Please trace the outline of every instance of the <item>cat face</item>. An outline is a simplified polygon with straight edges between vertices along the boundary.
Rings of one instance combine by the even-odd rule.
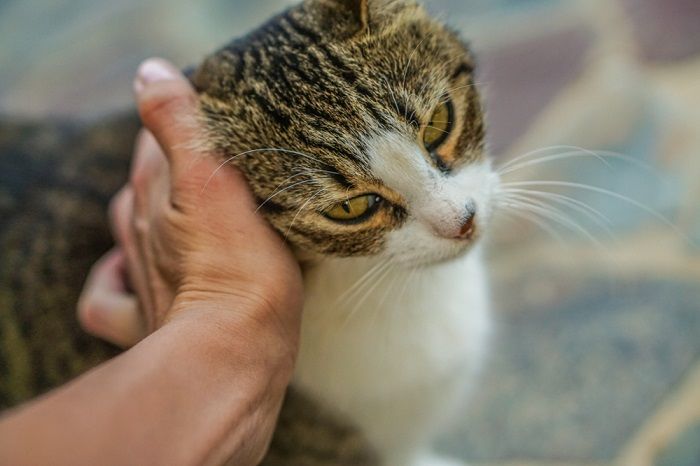
[[[405,263],[425,263],[449,258],[464,252],[479,237],[491,213],[492,195],[498,181],[483,153],[484,128],[481,107],[472,77],[473,64],[469,51],[454,33],[435,21],[417,4],[388,0],[310,0],[276,17],[243,39],[236,40],[207,59],[194,74],[193,81],[201,96],[201,108],[208,131],[207,138],[227,163],[235,163],[246,175],[265,216],[294,246],[308,256],[383,255]]]

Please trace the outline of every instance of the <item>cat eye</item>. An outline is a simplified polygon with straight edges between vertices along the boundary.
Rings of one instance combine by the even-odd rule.
[[[340,221],[360,221],[366,219],[376,211],[382,201],[381,197],[375,194],[367,194],[343,201],[335,205],[323,212],[325,216],[333,220]]]
[[[448,99],[438,105],[435,109],[428,124],[425,128],[423,134],[423,142],[425,147],[430,153],[443,144],[449,135],[452,126],[453,114],[454,112],[452,104]]]

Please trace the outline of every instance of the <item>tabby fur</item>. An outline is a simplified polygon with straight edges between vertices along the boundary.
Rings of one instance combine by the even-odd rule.
[[[409,201],[374,174],[368,142],[391,132],[416,141],[435,106],[450,93],[457,110],[457,134],[445,150],[421,155],[444,177],[467,165],[483,162],[484,127],[480,101],[472,76],[474,65],[469,49],[456,33],[430,17],[419,5],[403,0],[306,0],[207,57],[189,76],[200,96],[201,119],[207,132],[198,143],[220,154],[222,165],[235,164],[244,172],[261,206],[261,212],[290,243],[305,266],[332,257],[370,257],[386,251],[388,234],[401,229],[411,216]],[[109,199],[126,180],[132,144],[140,122],[132,113],[96,123],[22,123],[6,119],[0,120],[0,394],[0,409],[14,406],[68,380],[116,353],[116,349],[85,335],[79,328],[74,313],[78,293],[91,264],[112,246],[105,213]],[[302,390],[290,389],[265,466],[372,465],[381,462],[364,436],[331,407],[321,405]],[[324,210],[348,196],[369,191],[381,194],[385,201],[381,211],[366,222],[340,224],[321,215]]]

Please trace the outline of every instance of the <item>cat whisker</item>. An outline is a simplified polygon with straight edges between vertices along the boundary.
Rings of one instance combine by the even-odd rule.
[[[452,93],[459,90],[467,88],[480,86],[487,83],[484,81],[477,81],[479,82],[474,82],[464,85],[454,87],[447,90],[448,93]]]
[[[676,226],[662,214],[654,209],[647,206],[629,197],[613,191],[603,188],[597,186],[574,182],[550,180],[532,180],[528,181],[506,182],[501,185],[505,188],[516,187],[528,187],[532,186],[537,187],[547,186],[558,187],[565,187],[583,190],[593,192],[618,199],[634,206],[650,214],[671,228]]]
[[[401,290],[400,295],[403,295],[406,291],[408,287],[409,283],[417,273],[419,269],[419,267],[415,266],[411,266],[410,268],[410,272],[408,277],[404,283],[404,285]]]
[[[436,75],[432,75],[429,79],[424,82],[419,91],[419,95],[425,95],[427,89],[434,84],[437,80],[438,79]]]
[[[653,173],[652,167],[645,163],[632,157],[623,154],[607,151],[593,151],[578,149],[558,154],[543,156],[530,160],[520,162],[509,166],[505,165],[498,170],[499,175],[503,175],[531,166],[553,161],[581,157],[593,157],[605,164],[607,167],[612,168],[606,159],[614,159],[621,160],[649,172]]]
[[[501,191],[506,194],[506,200],[509,194],[517,194],[525,196],[531,196],[555,202],[570,208],[584,215],[604,231],[605,231],[612,240],[618,239],[611,229],[611,223],[610,219],[597,210],[586,203],[566,195],[544,191],[523,189],[512,188]]]
[[[385,311],[384,304],[394,286],[399,282],[399,274],[395,273],[390,276],[390,281],[385,288],[384,292],[380,300],[376,306],[374,312],[372,316],[372,326],[376,326],[376,322],[379,314]],[[396,272],[396,268],[395,267],[391,269]]]
[[[400,115],[400,111],[399,107],[398,102],[392,88],[389,83],[387,79],[384,77],[382,78],[388,90],[393,101],[394,105],[397,115]]]
[[[515,157],[497,168],[497,170],[499,173],[507,169],[513,165],[525,159],[544,153],[553,151],[570,150],[578,150],[579,148],[575,146],[565,145],[554,145],[535,149]]]
[[[383,305],[390,293],[390,291],[394,291],[394,286],[398,283],[402,285],[399,292],[395,296],[400,299],[405,293],[407,288],[413,281],[418,269],[415,265],[408,268],[407,273],[398,274],[398,273],[393,275],[393,279],[377,307],[375,314],[379,314],[379,312],[385,312],[384,316],[385,329],[384,334],[384,344],[385,348],[390,344],[392,337],[392,331],[394,328],[394,320],[400,308],[399,306],[389,306],[386,310]],[[389,309],[389,313],[386,313],[387,309]]]
[[[406,87],[406,83],[408,72],[414,56],[425,41],[429,37],[424,37],[416,46],[411,53],[404,69],[402,81],[402,88],[405,89]],[[408,115],[404,115],[405,117]]]
[[[205,183],[201,192],[204,192],[213,178],[223,167],[240,157],[253,154],[268,152],[282,152],[306,158],[317,163],[321,162],[320,160],[308,154],[293,150],[281,148],[259,148],[245,151],[228,158],[224,161],[214,170]]]
[[[396,285],[399,281],[399,277],[403,275],[398,274],[394,274],[393,278],[389,285],[386,288],[385,292],[379,302],[377,306],[378,309],[384,309],[383,305],[389,295],[391,290],[393,290],[394,285]],[[393,269],[396,270],[396,268]]]
[[[505,210],[509,211],[509,214],[526,221],[535,225],[544,231],[557,241],[560,245],[564,245],[567,243],[563,238],[555,229],[551,227],[544,221],[537,217],[523,213],[518,205],[505,202],[501,204]]]
[[[316,199],[319,194],[325,190],[321,189],[316,192],[298,209],[289,226],[284,236],[285,241],[287,240],[290,232],[298,216],[306,207],[309,203]]]
[[[331,172],[327,170],[310,168],[303,168],[290,176],[284,180],[275,187],[273,191],[274,192],[282,186],[288,181],[298,176],[307,175],[312,175],[316,173],[320,173],[337,174],[337,172]]]
[[[575,232],[579,233],[596,245],[604,249],[603,244],[588,231],[577,222],[569,218],[559,209],[552,206],[547,206],[530,200],[524,197],[513,196],[506,201],[512,205],[552,221]]]
[[[362,276],[346,290],[335,300],[335,305],[340,305],[344,304],[347,300],[351,299],[356,293],[357,289],[363,285],[365,281],[372,277],[379,268],[389,260],[387,259],[379,262],[373,266]]]
[[[347,297],[346,302],[350,300],[355,299],[358,295],[363,293],[369,288],[374,288],[376,283],[390,266],[392,262],[392,258],[388,258],[383,261],[381,266],[375,270],[374,270],[372,274],[366,276],[361,284],[356,288],[352,294]]]
[[[307,173],[303,171],[301,171],[295,173],[288,177],[277,185],[273,190],[273,194],[280,188],[288,182],[294,178],[304,175],[307,175]],[[261,206],[258,206],[258,209],[255,211],[259,210]]]
[[[437,88],[446,86],[442,85],[438,85],[438,81],[443,81],[442,75],[446,75],[449,74],[449,67],[453,65],[457,60],[461,60],[461,57],[452,57],[448,62],[444,63],[440,72],[431,73],[429,79],[425,81],[420,90],[418,95],[423,96],[426,94],[426,90],[430,87]]]
[[[595,152],[584,150],[574,150],[562,153],[551,155],[542,156],[531,160],[522,161],[518,163],[501,167],[497,171],[501,176],[511,172],[519,170],[528,166],[536,165],[552,161],[581,157],[593,157],[604,164],[609,168],[611,168],[610,164],[601,156]]]
[[[364,294],[355,304],[354,306],[348,314],[343,325],[344,328],[350,321],[357,311],[371,294],[373,293],[386,277],[393,269],[394,264],[391,258],[386,261],[384,266],[378,274],[377,278],[369,287]]]
[[[694,240],[689,237],[665,216],[658,211],[625,195],[596,186],[581,183],[549,180],[537,180],[533,181],[508,182],[501,185],[505,188],[514,187],[526,187],[530,186],[539,187],[545,186],[573,188],[596,193],[620,200],[626,203],[636,207],[652,216],[671,229],[686,241],[689,245],[697,246]]]
[[[294,183],[280,190],[276,190],[269,196],[255,209],[256,214],[264,205],[275,197],[297,186],[305,184],[313,184],[317,180],[310,179],[306,179],[299,182]]]
[[[426,125],[426,128],[430,128],[443,133],[448,134],[449,132],[433,126],[431,125]]]
[[[400,308],[397,306],[389,306],[390,312],[386,315],[385,320],[387,328],[384,341],[385,348],[389,345],[392,338],[392,333],[395,327],[394,322],[396,316]],[[408,275],[404,279],[401,289],[397,296],[402,297],[414,279],[419,267],[413,266],[409,268]],[[395,281],[399,279],[397,274]]]

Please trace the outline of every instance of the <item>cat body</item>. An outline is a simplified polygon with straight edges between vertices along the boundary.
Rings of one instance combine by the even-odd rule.
[[[112,245],[107,218],[109,200],[126,180],[133,142],[139,128],[139,121],[134,113],[107,118],[97,124],[82,122],[34,122],[0,119],[0,410],[22,402],[72,378],[117,353],[116,349],[91,337],[81,330],[75,315],[76,303],[88,270]]]
[[[484,153],[484,123],[469,50],[457,34],[429,16],[420,6],[407,0],[306,0],[206,58],[189,76],[200,99],[200,122],[205,131],[192,147],[204,147],[221,157],[221,169],[232,163],[244,173],[264,215],[295,250],[305,272],[306,297],[298,365],[265,466],[342,466],[346,465],[431,466],[454,464],[431,453],[434,437],[447,427],[473,384],[489,335],[487,280],[478,240],[485,235],[499,181]],[[0,207],[10,213],[0,220],[0,240],[10,254],[0,259],[0,324],[3,338],[0,360],[11,362],[3,370],[0,399],[7,407],[77,374],[107,354],[101,345],[79,333],[73,312],[81,281],[90,265],[109,246],[104,210],[110,196],[125,177],[130,153],[123,144],[111,144],[101,126],[102,144],[119,149],[118,157],[45,141],[39,132],[27,135],[10,129],[4,132],[0,122]],[[40,210],[57,198],[41,186],[42,176],[17,181],[11,170],[36,158],[30,174],[46,164],[45,182],[63,176],[58,189],[69,197],[68,203]],[[45,231],[62,234],[40,236],[31,248],[24,245],[32,230],[31,219]],[[116,126],[111,133],[131,142],[136,122],[130,121],[127,132]],[[45,276],[50,263],[72,271],[70,275]],[[81,218],[79,204],[84,197],[88,203],[92,217]],[[23,135],[47,144],[27,143]],[[77,149],[81,156],[75,162],[69,158]]]

